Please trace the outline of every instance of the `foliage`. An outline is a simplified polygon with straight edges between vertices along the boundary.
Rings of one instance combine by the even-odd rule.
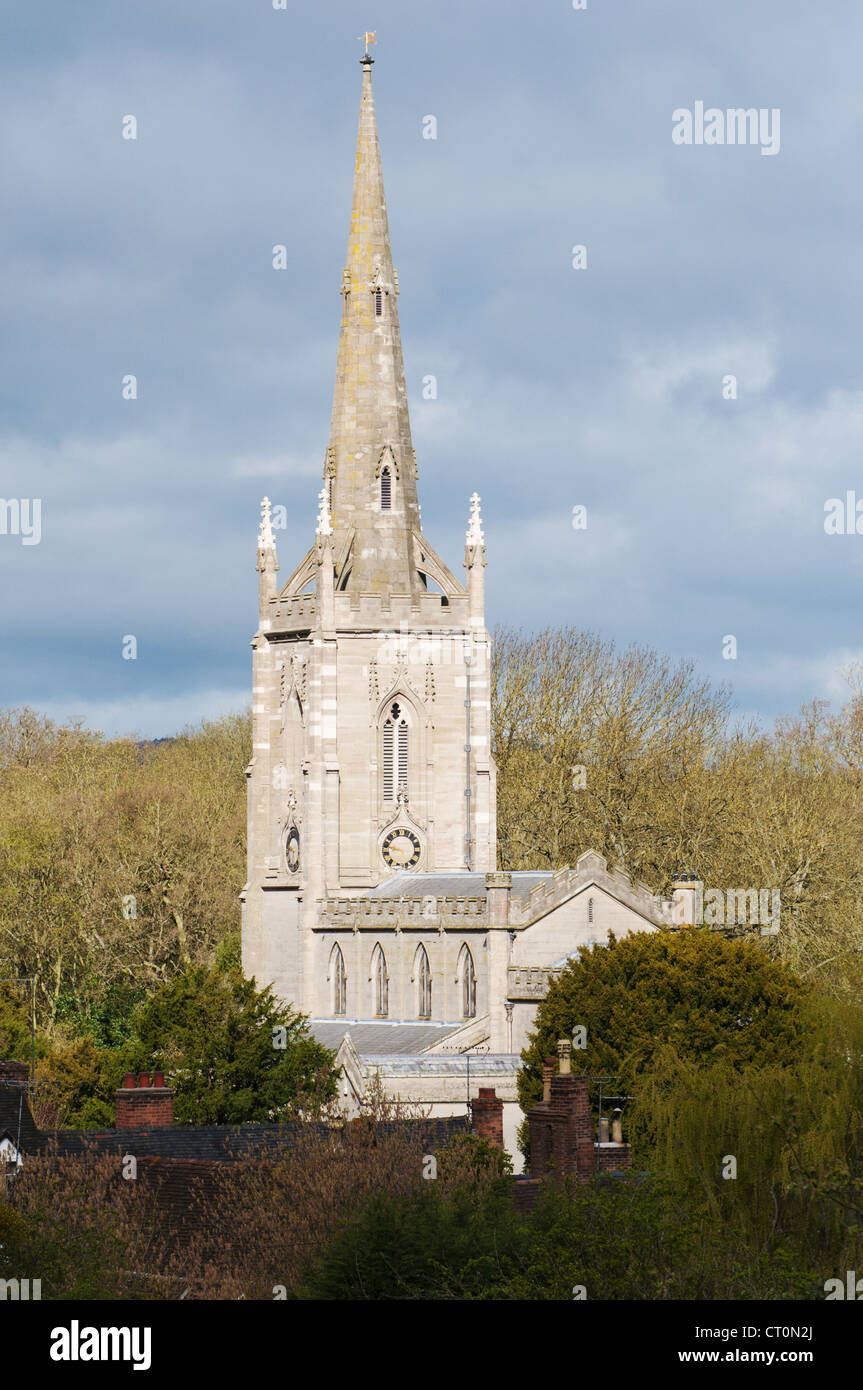
[[[76,726],[61,727],[27,709],[0,712],[0,974],[37,977],[37,1023],[55,1035],[93,1035],[102,1046],[121,1043],[124,1023],[138,992],[152,993],[189,967],[210,964],[217,945],[236,924],[236,895],[245,875],[245,770],[250,746],[249,716],[229,716],[157,745],[104,737]]]
[[[168,1250],[153,1219],[151,1194],[137,1182],[123,1181],[117,1156],[99,1157],[93,1152],[61,1159],[55,1152],[46,1156],[29,1156],[19,1175],[12,1179],[10,1197],[13,1244],[0,1240],[0,1277],[40,1279],[42,1300],[150,1299],[160,1285],[144,1278],[137,1272],[164,1266]],[[9,1227],[9,1219],[0,1205],[0,1233]]]
[[[311,1038],[305,1016],[276,1001],[270,988],[260,990],[243,976],[236,961],[236,952],[229,947],[211,968],[195,967],[178,976],[142,1006],[134,1019],[134,1037],[121,1053],[130,1069],[165,1069],[175,1091],[175,1117],[179,1123],[220,1124],[282,1120],[325,1102],[336,1093],[332,1054]]]
[[[695,1182],[701,1204],[728,1230],[728,1238],[759,1249],[771,1244],[781,1232],[825,1278],[858,1266],[863,1258],[863,1017],[857,1009],[814,1002],[808,1010],[813,1042],[797,1061],[738,1070],[725,1057],[700,1066],[668,1047],[656,1053],[651,1071],[640,1079],[632,1117],[633,1133],[643,1135],[642,1153],[649,1155],[652,1169],[680,1182],[685,1176]]]
[[[31,1109],[38,1124],[44,1129],[65,1128],[104,1128],[113,1126],[115,1105],[114,1094],[122,1079],[124,1069],[121,1058],[111,1050],[97,1048],[91,1038],[85,1037],[55,1050],[36,1065],[36,1088]]]
[[[337,1300],[403,1299],[516,1300],[571,1300],[580,1288],[590,1300],[754,1298],[802,1298],[815,1294],[813,1273],[793,1251],[779,1246],[761,1251],[729,1245],[720,1222],[710,1217],[688,1184],[634,1177],[625,1179],[602,1178],[562,1193],[548,1185],[532,1214],[520,1214],[508,1195],[491,1186],[478,1195],[462,1187],[448,1190],[433,1184],[402,1197],[375,1196],[336,1236],[303,1283],[301,1298]]]
[[[678,871],[694,873],[710,888],[762,888],[781,892],[781,929],[768,948],[803,978],[823,982],[825,988],[858,999],[863,981],[863,842],[858,831],[863,808],[863,666],[845,671],[850,697],[837,711],[817,700],[769,730],[734,720],[728,691],[698,678],[691,663],[675,665],[652,651],[634,646],[622,652],[593,634],[566,627],[527,635],[507,628],[496,631],[493,667],[492,742],[497,767],[499,855],[502,869],[553,869],[574,864],[581,853],[592,848],[658,892],[666,892]]]
[[[592,1076],[615,1076],[624,1085],[634,1085],[663,1044],[673,1044],[681,1058],[697,1061],[725,1059],[733,1069],[798,1062],[808,1033],[801,1007],[808,991],[792,975],[753,942],[729,939],[700,928],[674,932],[634,933],[618,941],[611,937],[607,946],[582,947],[575,958],[551,984],[539,1006],[518,1078],[519,1100],[524,1110],[542,1097],[542,1060],[556,1056],[557,1039],[570,1039],[577,1025],[586,1028],[586,1049],[573,1052],[577,1070]]]

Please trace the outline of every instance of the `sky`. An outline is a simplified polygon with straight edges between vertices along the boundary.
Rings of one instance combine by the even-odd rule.
[[[287,526],[276,534],[283,579],[311,545],[331,408],[361,80],[359,34],[376,30],[374,80],[425,534],[459,575],[472,491],[481,494],[487,549],[487,622],[531,629],[569,624],[696,663],[701,676],[731,685],[738,717],[770,721],[813,698],[842,701],[844,669],[863,658],[860,613],[863,537],[852,528],[857,495],[863,508],[860,267],[863,6],[832,0],[828,10],[801,0],[662,0],[531,0],[365,0],[361,3],[256,0],[50,0],[6,7],[0,20],[0,500],[0,706],[27,706],[113,734],[159,737],[250,704],[251,642],[257,620],[256,538],[261,497],[287,508]],[[767,122],[753,144],[697,140],[696,103],[706,109],[755,108]],[[851,493],[851,533],[829,534],[824,506]],[[679,144],[681,111],[692,112],[693,142]],[[287,246],[287,269],[273,269],[273,246]],[[437,378],[437,399],[423,399],[425,377]]]

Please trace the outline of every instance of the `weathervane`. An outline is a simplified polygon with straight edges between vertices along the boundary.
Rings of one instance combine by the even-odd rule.
[[[358,41],[363,41],[365,45],[365,56],[368,57],[369,43],[376,44],[376,31],[366,31],[363,36],[358,36]]]

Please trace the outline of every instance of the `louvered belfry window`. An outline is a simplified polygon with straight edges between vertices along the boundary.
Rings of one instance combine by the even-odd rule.
[[[382,728],[383,800],[394,801],[399,791],[408,792],[409,751],[409,731],[408,724],[398,703],[393,703]]]
[[[375,312],[376,316],[382,316],[382,290],[379,288],[375,290]]]
[[[392,510],[392,480],[389,468],[385,467],[382,471],[380,480],[381,494],[381,510]]]

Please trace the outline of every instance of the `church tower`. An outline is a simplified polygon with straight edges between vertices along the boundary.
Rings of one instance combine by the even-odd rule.
[[[392,260],[371,77],[373,61],[367,53],[362,62],[362,92],[347,262],[341,280],[342,313],[332,417],[313,544],[284,584],[280,584],[269,501],[264,500],[258,545],[259,618],[253,646],[253,754],[248,776],[248,881],[243,893],[243,960],[245,971],[306,1012],[329,1014],[340,990],[326,934],[340,914],[339,901],[368,895],[397,874],[484,874],[496,869],[495,777],[490,744],[490,645],[484,617],[485,547],[477,495],[471,497],[462,585],[423,536],[398,315],[399,282]]]

